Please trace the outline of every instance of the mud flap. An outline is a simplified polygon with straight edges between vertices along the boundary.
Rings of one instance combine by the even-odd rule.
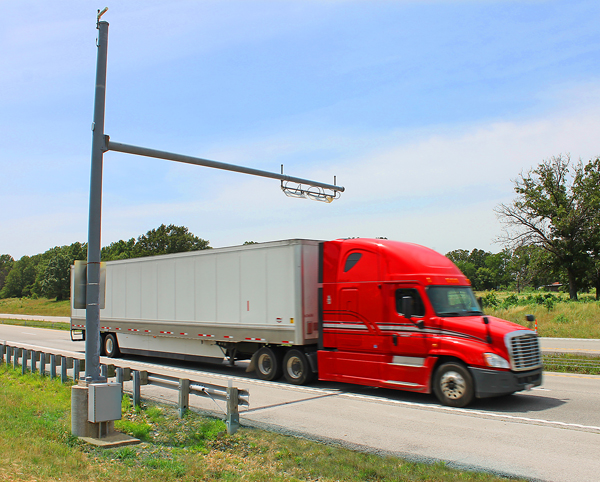
[[[257,352],[255,352],[252,356],[249,364],[246,370],[247,373],[255,371],[256,367],[256,358]]]
[[[305,353],[310,365],[311,370],[314,374],[318,372],[318,365],[317,352],[315,351],[316,352],[311,352]]]
[[[72,330],[74,329],[70,330],[71,341],[85,341],[85,330]],[[81,336],[78,338],[74,337],[74,333],[77,336]]]

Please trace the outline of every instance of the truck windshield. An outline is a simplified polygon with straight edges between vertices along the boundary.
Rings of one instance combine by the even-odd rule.
[[[427,288],[428,296],[435,311],[438,316],[470,316],[483,314],[471,288],[467,286],[431,286]]]

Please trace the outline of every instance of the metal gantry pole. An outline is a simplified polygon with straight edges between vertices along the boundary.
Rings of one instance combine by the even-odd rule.
[[[98,21],[97,61],[94,110],[91,166],[88,239],[86,297],[86,329],[85,352],[85,381],[90,382],[100,381],[100,334],[99,330],[100,302],[99,298],[100,288],[101,236],[102,173],[103,169],[103,155],[106,150],[104,131],[106,79],[108,32],[109,23],[104,21]]]
[[[106,150],[143,156],[147,157],[167,160],[225,170],[285,181],[319,187],[330,190],[344,192],[345,187],[305,179],[246,167],[206,159],[143,147],[119,143],[112,141],[106,136],[105,146]]]

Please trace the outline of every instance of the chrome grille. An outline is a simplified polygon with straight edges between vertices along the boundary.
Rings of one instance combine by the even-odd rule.
[[[530,331],[520,330],[506,335],[506,343],[511,359],[511,366],[514,371],[523,371],[538,368],[542,366],[542,359],[537,335]]]

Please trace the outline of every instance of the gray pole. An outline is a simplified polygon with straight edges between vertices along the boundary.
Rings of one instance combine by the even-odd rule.
[[[304,179],[271,172],[224,163],[216,161],[184,155],[163,151],[119,143],[111,141],[106,135],[106,150],[132,154],[137,155],[174,161],[236,172],[297,183],[306,184],[319,187],[330,190],[344,192],[345,188],[342,186],[333,185]]]
[[[99,21],[97,27],[99,31],[97,44],[98,48],[94,110],[91,167],[89,217],[87,259],[86,316],[85,369],[85,378],[88,383],[100,381],[100,343],[99,320],[100,311],[99,294],[101,250],[101,217],[103,154],[106,150],[104,131],[105,99],[107,55],[108,29],[109,24],[104,21]]]

